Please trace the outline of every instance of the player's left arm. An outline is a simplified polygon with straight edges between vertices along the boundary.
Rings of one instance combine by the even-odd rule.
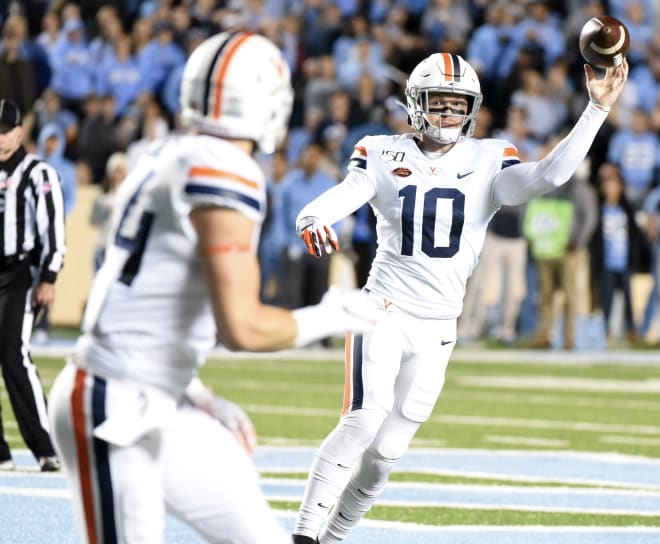
[[[524,203],[536,196],[546,193],[568,181],[587,154],[595,137],[606,118],[610,108],[620,95],[628,76],[628,64],[625,59],[620,66],[607,69],[603,78],[598,79],[590,65],[585,65],[586,83],[590,101],[583,113],[567,136],[562,139],[547,156],[539,161],[519,164],[503,169],[496,174],[493,185],[493,198],[498,205],[516,205]]]

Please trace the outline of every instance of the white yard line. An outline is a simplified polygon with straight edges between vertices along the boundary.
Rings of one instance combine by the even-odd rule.
[[[660,379],[632,380],[603,379],[548,376],[537,375],[533,376],[509,376],[455,375],[451,380],[464,386],[491,388],[522,389],[528,390],[541,389],[547,389],[563,391],[567,390],[601,392],[634,393],[660,393]]]
[[[572,407],[584,407],[654,411],[660,411],[660,401],[634,399],[626,400],[608,397],[599,397],[589,398],[565,395],[545,395],[523,390],[513,393],[505,391],[480,392],[472,391],[468,393],[464,390],[446,390],[442,392],[442,399],[454,398],[464,400],[485,402],[518,404],[522,403],[549,406],[555,406],[563,408]]]
[[[656,351],[613,350],[591,351],[527,350],[519,349],[495,350],[482,348],[478,349],[463,347],[459,344],[452,356],[452,363],[499,363],[554,364],[567,365],[586,364],[623,364],[660,366],[660,358]],[[220,359],[255,359],[278,360],[284,359],[318,361],[342,361],[344,357],[344,349],[307,349],[282,351],[275,353],[242,353],[232,352],[222,349],[216,349],[211,352],[210,357]],[[47,346],[32,346],[32,355],[40,357],[64,357],[73,351],[74,340],[57,341]]]
[[[563,440],[545,439],[530,437],[513,436],[491,435],[485,435],[483,438],[484,442],[517,445],[533,446],[538,447],[554,447],[561,448],[566,447],[571,443],[567,440]]]
[[[576,431],[617,433],[648,435],[660,435],[660,426],[648,425],[634,425],[568,421],[559,420],[553,421],[536,419],[497,417],[475,416],[454,414],[452,415],[439,415],[431,416],[430,421],[439,423],[469,425],[476,426],[513,427],[517,428],[571,430]],[[252,404],[242,404],[243,408],[252,413],[286,415],[304,417],[317,417],[338,418],[340,414],[340,409],[306,408],[295,406]]]
[[[598,439],[603,443],[614,444],[639,445],[646,446],[660,446],[660,438],[642,438],[626,436],[602,436]]]

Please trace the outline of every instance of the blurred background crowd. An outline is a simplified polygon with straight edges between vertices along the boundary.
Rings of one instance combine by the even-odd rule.
[[[113,192],[150,142],[180,129],[178,92],[186,56],[206,37],[219,31],[246,30],[265,34],[283,49],[292,73],[296,99],[286,145],[272,156],[260,157],[269,177],[269,211],[263,231],[260,253],[263,299],[290,308],[317,302],[330,283],[346,281],[363,286],[375,248],[374,217],[367,205],[339,226],[344,256],[319,261],[307,256],[295,232],[295,217],[304,204],[342,179],[353,144],[366,134],[409,132],[406,112],[400,103],[408,72],[428,54],[441,51],[461,54],[479,72],[484,99],[475,136],[506,138],[518,147],[522,161],[541,158],[571,127],[588,101],[578,43],[579,31],[588,18],[606,13],[622,20],[630,30],[630,81],[572,183],[522,208],[501,209],[493,219],[480,264],[469,284],[459,335],[464,342],[487,339],[508,345],[526,342],[535,347],[593,348],[607,341],[660,341],[660,191],[658,187],[660,156],[660,0],[528,0],[506,1],[466,0],[95,0],[17,0],[0,3],[0,96],[16,101],[25,115],[29,149],[36,150],[60,171],[67,214],[81,205],[75,195],[80,187],[96,186],[99,193],[87,215],[102,230],[111,209]],[[103,258],[100,244],[95,265]]]

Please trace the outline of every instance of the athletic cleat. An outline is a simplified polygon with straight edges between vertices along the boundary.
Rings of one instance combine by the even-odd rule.
[[[39,457],[39,464],[41,472],[55,472],[60,470],[60,462],[58,458],[54,456],[47,457]]]
[[[293,534],[293,544],[319,544],[319,543],[318,539],[306,536]]]
[[[12,458],[11,458],[0,461],[0,471],[10,471],[15,469],[15,464]]]

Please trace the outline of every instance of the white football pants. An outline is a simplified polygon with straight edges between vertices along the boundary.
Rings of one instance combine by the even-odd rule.
[[[290,538],[276,520],[259,487],[257,474],[252,461],[230,433],[217,421],[191,405],[176,406],[153,390],[93,375],[69,363],[54,382],[49,398],[49,408],[54,444],[63,461],[71,492],[81,541],[91,543],[160,544],[164,542],[165,509],[193,528],[209,542],[228,544],[290,544]]]
[[[346,372],[343,414],[337,426],[320,446],[312,465],[294,533],[318,538],[321,544],[341,542],[369,509],[385,486],[388,477],[396,462],[403,456],[420,424],[428,419],[444,384],[446,368],[456,340],[456,320],[419,319],[400,311],[386,300],[375,300],[382,312],[377,328],[373,332],[348,337],[346,345]]]

